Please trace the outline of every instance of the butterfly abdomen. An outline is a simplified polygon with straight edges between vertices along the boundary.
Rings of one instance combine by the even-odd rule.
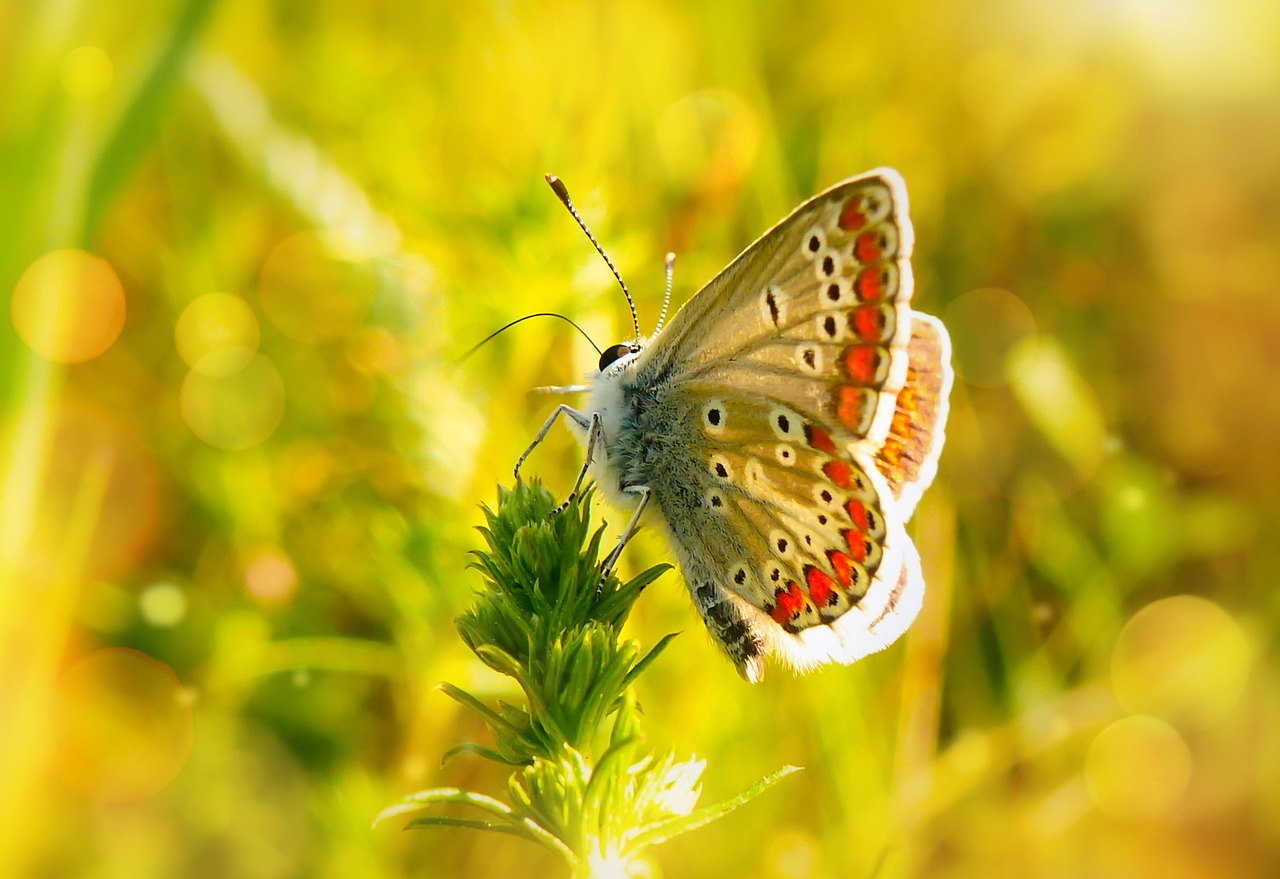
[[[754,683],[763,677],[765,643],[759,633],[744,617],[729,595],[708,579],[695,587],[691,586],[695,606],[712,636],[747,680]]]

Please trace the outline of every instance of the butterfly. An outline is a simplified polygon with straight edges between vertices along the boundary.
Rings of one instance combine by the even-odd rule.
[[[588,472],[609,501],[632,515],[605,567],[608,572],[641,521],[655,525],[671,545],[705,628],[746,680],[761,681],[767,657],[802,672],[826,663],[851,663],[896,641],[916,618],[924,591],[920,558],[904,527],[937,471],[953,377],[948,333],[938,319],[911,309],[913,236],[904,181],[896,171],[882,168],[838,183],[805,202],[741,253],[650,338],[641,338],[633,304],[636,338],[604,350],[588,385],[562,389],[590,392],[585,411],[559,405],[515,467],[518,480],[521,463],[562,416],[586,445],[586,461],[570,496],[577,495]],[[560,182],[549,174],[548,181],[595,244]]]

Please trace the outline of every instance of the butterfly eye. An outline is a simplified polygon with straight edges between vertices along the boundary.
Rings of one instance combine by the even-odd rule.
[[[599,365],[599,369],[602,373],[609,366],[624,356],[633,353],[635,349],[630,345],[621,343],[604,350],[601,354]]]

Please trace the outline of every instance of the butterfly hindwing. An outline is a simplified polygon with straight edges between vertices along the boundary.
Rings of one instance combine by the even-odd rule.
[[[950,339],[941,322],[929,315],[914,312],[908,352],[908,368],[905,383],[895,400],[894,412],[886,438],[875,454],[876,467],[885,475],[890,490],[899,501],[899,511],[904,521],[910,518],[921,496],[931,483],[936,473],[938,457],[945,439],[944,430],[948,412],[948,399],[953,377],[950,361]]]
[[[823,428],[779,402],[723,387],[709,397],[703,385],[671,385],[660,402],[643,407],[648,435],[672,438],[651,448],[663,464],[649,472],[649,485],[668,527],[670,537],[707,626],[747,678],[758,679],[761,648],[801,670],[828,661],[849,662],[890,642],[879,629],[880,620],[896,620],[888,601],[898,602],[898,593],[877,586],[883,581],[898,584],[912,548],[897,520],[885,478],[874,465],[838,448]],[[890,509],[882,507],[881,498],[889,498]]]

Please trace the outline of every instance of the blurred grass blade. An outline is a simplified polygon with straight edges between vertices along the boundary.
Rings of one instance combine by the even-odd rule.
[[[121,114],[97,157],[90,179],[84,219],[84,240],[91,240],[104,211],[128,177],[136,160],[156,136],[164,117],[164,110],[182,71],[199,41],[217,0],[188,0],[178,13],[168,39]]]

